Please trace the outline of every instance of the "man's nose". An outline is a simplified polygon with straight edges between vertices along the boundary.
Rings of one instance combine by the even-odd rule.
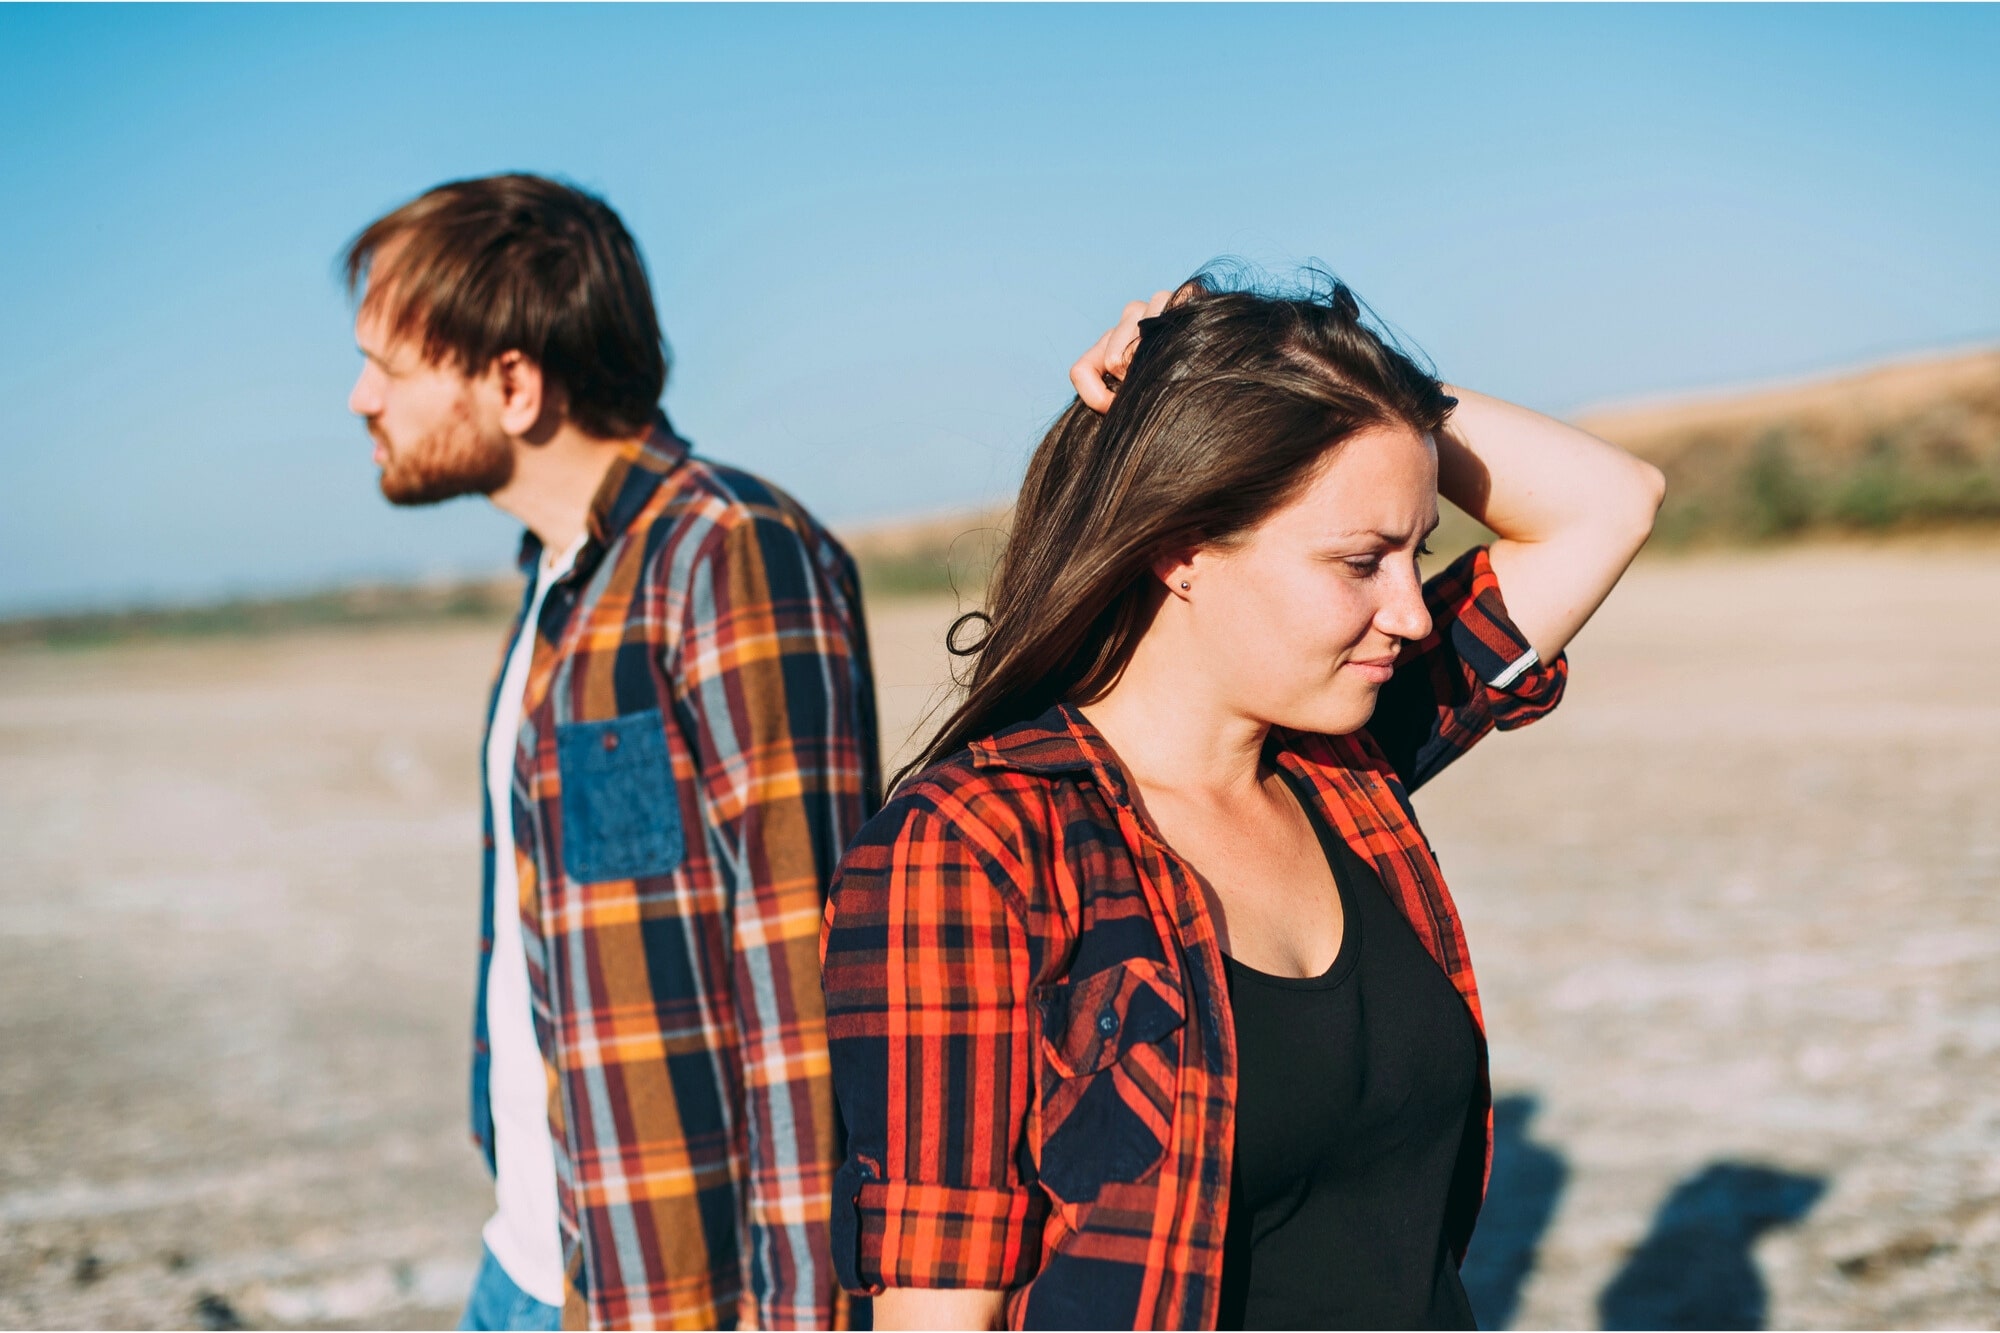
[[[350,393],[347,405],[351,413],[365,418],[377,415],[380,409],[379,396],[375,393],[370,369],[364,369],[357,379]]]

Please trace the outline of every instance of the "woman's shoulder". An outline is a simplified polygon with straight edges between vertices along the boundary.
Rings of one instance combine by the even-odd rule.
[[[948,873],[947,867],[979,868],[984,876],[1013,894],[1028,895],[1043,877],[1040,870],[1056,841],[1064,804],[1054,775],[1005,761],[988,737],[957,751],[904,780],[877,814],[867,822],[850,844],[840,866],[840,880],[904,875],[929,869]]]
[[[947,836],[980,828],[1007,834],[1035,824],[1039,801],[1032,782],[1016,771],[983,763],[978,747],[967,747],[935,763],[904,780],[873,819],[864,828],[859,840],[884,836]]]
[[[1086,736],[1080,736],[1070,710],[1058,704],[1037,718],[1014,723],[974,740],[903,781],[877,819],[901,825],[922,814],[938,814],[955,823],[966,822],[1006,830],[1040,828],[1058,817],[1059,791],[1090,775],[1093,765]]]

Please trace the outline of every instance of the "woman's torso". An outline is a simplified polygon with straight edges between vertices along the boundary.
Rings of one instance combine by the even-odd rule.
[[[1195,875],[1139,816],[1115,756],[1075,710],[1061,708],[986,741],[906,787],[849,852],[835,889],[823,948],[834,1075],[851,1144],[833,1198],[835,1261],[848,1288],[955,1285],[1009,1290],[1005,1319],[1013,1327],[1201,1327],[1216,1321],[1235,1130],[1236,1058],[1223,954]],[[1468,1010],[1477,997],[1455,911],[1392,768],[1367,737],[1288,736],[1274,752],[1348,843],[1366,852],[1393,904]],[[1463,1246],[1479,1203],[1484,1152],[1475,1150],[1453,1186],[1448,1223],[1453,1249]],[[1486,1120],[1483,1082],[1471,1117],[1482,1131]]]
[[[1195,878],[1139,815],[1116,756],[1077,710],[1059,705],[975,742],[907,783],[849,847],[832,887],[821,948],[831,1062],[850,1149],[832,1185],[832,1262],[850,1291],[949,1287],[1008,1292],[1004,1318],[1013,1327],[1201,1327],[1217,1320],[1236,1129],[1238,1062],[1223,953]],[[1465,1007],[1478,1054],[1467,1136],[1445,1203],[1445,1241],[1460,1254],[1478,1211],[1491,1136],[1478,993],[1458,916],[1407,797],[1490,731],[1528,724],[1557,705],[1567,673],[1562,658],[1542,665],[1507,616],[1486,551],[1475,548],[1425,584],[1432,636],[1407,648],[1364,731],[1346,736],[1275,734],[1277,764],[1311,788],[1314,805],[1379,879],[1384,895]]]
[[[1377,877],[1314,811],[1309,791],[1300,790],[1344,907],[1345,927],[1337,956],[1322,976],[1275,977],[1231,958],[1226,963],[1237,1050],[1234,1165],[1223,1265],[1219,1325],[1224,1328],[1468,1328],[1474,1323],[1445,1233],[1451,1184],[1466,1168],[1477,1169],[1481,1147],[1472,1115],[1478,1074],[1477,1035],[1463,1002],[1386,895]]]

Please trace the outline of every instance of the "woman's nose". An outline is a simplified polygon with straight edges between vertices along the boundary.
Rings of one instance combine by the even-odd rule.
[[[1421,585],[1413,568],[1408,575],[1397,580],[1394,593],[1378,614],[1377,626],[1390,636],[1409,642],[1425,639],[1431,631],[1432,619],[1424,599]]]

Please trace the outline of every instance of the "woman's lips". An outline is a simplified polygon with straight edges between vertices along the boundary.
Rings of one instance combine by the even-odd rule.
[[[1364,678],[1378,684],[1388,682],[1393,676],[1395,659],[1392,657],[1376,659],[1350,659],[1343,665],[1347,668],[1354,670]]]

